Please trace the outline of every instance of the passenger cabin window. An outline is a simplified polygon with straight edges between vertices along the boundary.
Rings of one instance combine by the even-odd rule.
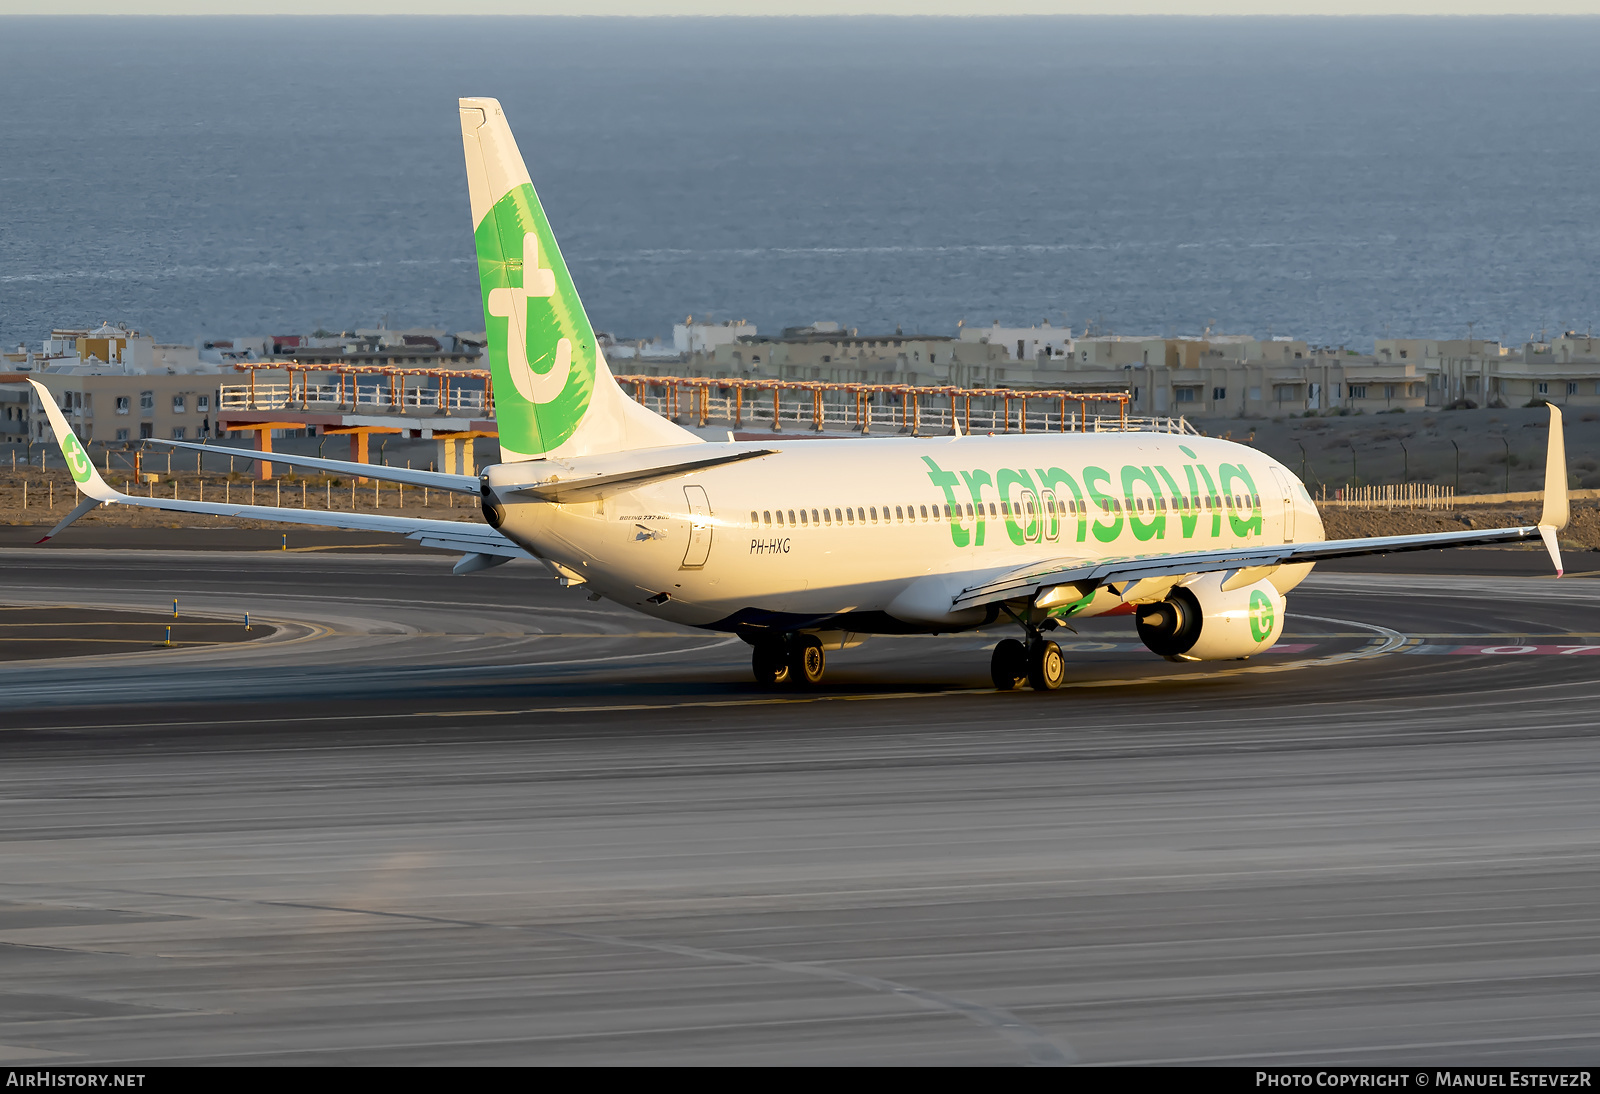
[[[771,511],[763,511],[764,523],[769,526],[772,524]]]
[[[752,525],[759,525],[759,520],[758,514],[756,511],[752,511],[750,515]]]

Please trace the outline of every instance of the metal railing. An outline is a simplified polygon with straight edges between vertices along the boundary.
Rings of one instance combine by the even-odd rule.
[[[773,429],[796,428],[818,431],[840,430],[868,433],[876,429],[910,433],[949,433],[958,422],[964,432],[1118,432],[1141,430],[1195,434],[1196,430],[1182,417],[1130,417],[1127,413],[1130,397],[1124,392],[1078,392],[837,383],[665,377],[619,376],[618,383],[633,390],[634,400],[672,420],[702,426],[721,421],[736,427],[764,424]]]
[[[703,426],[723,421],[737,429],[749,423],[780,431],[786,428],[855,432],[950,433],[958,423],[965,433],[1153,431],[1186,434],[1198,433],[1183,416],[1129,416],[1130,395],[1122,391],[1100,392],[764,380],[737,378],[623,376],[616,381],[640,403],[672,420]],[[362,366],[340,369],[289,362],[242,363],[235,368],[248,373],[248,383],[221,385],[218,409],[225,411],[318,409],[399,413],[462,412],[492,417],[495,404],[488,374],[481,370],[436,370],[389,366]],[[287,382],[257,382],[259,370],[287,372]],[[407,384],[410,377],[431,378],[433,386]],[[463,379],[479,382],[482,387],[461,385]]]
[[[219,400],[220,409],[231,411],[288,409],[369,410],[380,412],[460,411],[483,414],[486,402],[484,391],[471,389],[394,386],[381,382],[362,384],[357,377],[346,383],[269,383],[221,385]]]

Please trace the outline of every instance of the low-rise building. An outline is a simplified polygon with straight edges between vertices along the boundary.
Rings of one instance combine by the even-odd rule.
[[[8,445],[27,444],[30,439],[29,415],[31,387],[16,373],[0,373],[0,443]]]
[[[1572,330],[1550,341],[1532,341],[1510,348],[1497,341],[1476,339],[1432,340],[1378,340],[1375,351],[1381,359],[1416,363],[1427,382],[1426,401],[1428,406],[1521,406],[1537,399],[1575,407],[1600,405],[1600,341]]]
[[[963,342],[986,343],[1003,347],[1011,360],[1026,361],[1042,356],[1047,358],[1070,357],[1073,352],[1073,341],[1071,328],[1054,328],[1047,319],[1038,327],[1002,327],[997,319],[991,326],[986,328],[958,324],[958,339]]]
[[[56,367],[30,376],[46,387],[79,437],[87,443],[111,444],[151,438],[194,440],[212,437],[220,377],[215,371],[175,372],[129,372],[102,370],[87,365],[74,367]],[[52,434],[36,395],[30,401],[31,436],[35,444],[48,441]]]
[[[692,315],[682,324],[675,324],[673,330],[673,350],[680,354],[692,354],[698,352],[708,352],[721,345],[733,344],[743,338],[752,338],[758,334],[756,326],[744,320],[715,323],[705,322],[695,323]]]

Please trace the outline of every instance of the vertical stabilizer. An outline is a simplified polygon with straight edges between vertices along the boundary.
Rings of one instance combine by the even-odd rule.
[[[623,393],[611,375],[497,99],[462,98],[459,106],[502,460],[514,462],[550,456],[573,456],[697,442],[699,438],[645,409]]]

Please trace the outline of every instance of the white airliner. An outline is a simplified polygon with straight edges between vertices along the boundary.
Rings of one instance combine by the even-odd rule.
[[[1064,680],[1063,654],[1047,634],[1070,619],[1126,612],[1150,651],[1173,660],[1241,659],[1267,650],[1283,631],[1285,598],[1318,560],[1419,549],[1543,540],[1560,575],[1556,534],[1569,519],[1560,412],[1552,405],[1543,513],[1536,526],[1328,542],[1312,499],[1289,469],[1252,448],[1216,439],[1148,432],[709,443],[635,403],[613,380],[497,100],[469,97],[459,107],[503,462],[475,478],[273,453],[272,462],[479,495],[486,524],[185,501],[124,495],[103,482],[45,388],[35,383],[72,472],[87,498],[47,539],[100,503],[398,533],[463,554],[457,574],[528,556],[543,561],[564,583],[674,623],[735,633],[752,645],[754,673],[765,684],[815,685],[823,677],[825,650],[845,648],[869,634],[943,633],[1012,624],[1020,635],[995,646],[990,670],[996,688],[1056,689]]]

